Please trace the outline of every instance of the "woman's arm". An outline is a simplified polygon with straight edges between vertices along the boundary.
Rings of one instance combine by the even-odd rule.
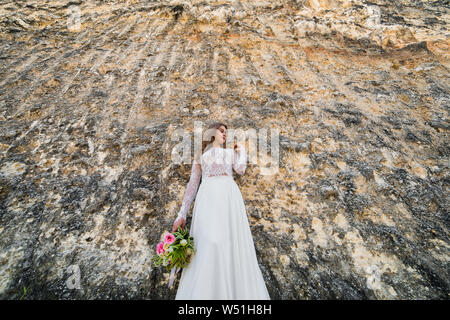
[[[247,156],[245,147],[240,145],[238,150],[235,149],[237,149],[237,145],[235,145],[233,158],[233,168],[237,173],[241,175],[245,172],[247,164]]]
[[[192,169],[189,181],[187,185],[182,204],[181,208],[178,213],[177,218],[174,223],[182,219],[186,220],[186,216],[191,204],[195,197],[197,192],[201,177],[202,173],[201,164],[194,161],[192,165]]]

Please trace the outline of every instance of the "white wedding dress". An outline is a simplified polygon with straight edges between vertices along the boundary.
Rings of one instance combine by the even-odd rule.
[[[258,263],[256,253],[243,198],[238,186],[232,176],[232,168],[241,175],[245,172],[247,159],[245,148],[242,146],[239,152],[229,148],[213,147],[211,143],[205,150],[200,160],[194,160],[190,178],[177,219],[182,217],[186,218],[186,214],[195,197],[190,233],[194,240],[194,245],[196,252],[188,266],[183,268],[175,300],[271,300],[263,276]]]

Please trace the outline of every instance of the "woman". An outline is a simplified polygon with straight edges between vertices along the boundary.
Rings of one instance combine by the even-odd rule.
[[[195,198],[190,234],[194,239],[195,253],[187,267],[183,268],[175,300],[204,300],[208,299],[221,300],[235,300],[240,299],[271,300],[268,292],[258,263],[242,195],[232,176],[232,169],[241,175],[245,172],[247,157],[245,148],[234,145],[234,150],[224,148],[226,139],[227,126],[221,123],[214,123],[208,129],[211,140],[203,141],[201,155],[196,155],[193,162],[191,175],[186,189],[181,208],[176,219],[173,224],[173,232],[179,227],[184,228],[186,221],[186,215],[192,202]]]

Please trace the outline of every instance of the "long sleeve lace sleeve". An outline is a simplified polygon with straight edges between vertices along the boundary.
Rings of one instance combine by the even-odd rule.
[[[192,165],[192,169],[189,181],[187,185],[182,204],[181,208],[179,212],[175,221],[181,218],[186,219],[186,216],[191,204],[195,197],[197,193],[198,188],[202,174],[201,164],[194,161]]]
[[[240,152],[235,152],[237,151],[233,150],[234,153],[233,158],[233,168],[237,173],[241,175],[245,172],[247,164],[247,155],[246,150],[244,146],[240,146],[239,151]]]

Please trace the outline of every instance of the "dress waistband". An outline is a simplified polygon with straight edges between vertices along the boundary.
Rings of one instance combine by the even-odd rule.
[[[213,179],[230,179],[234,180],[232,176],[228,175],[212,175],[214,176],[209,176],[205,178],[205,181]]]

